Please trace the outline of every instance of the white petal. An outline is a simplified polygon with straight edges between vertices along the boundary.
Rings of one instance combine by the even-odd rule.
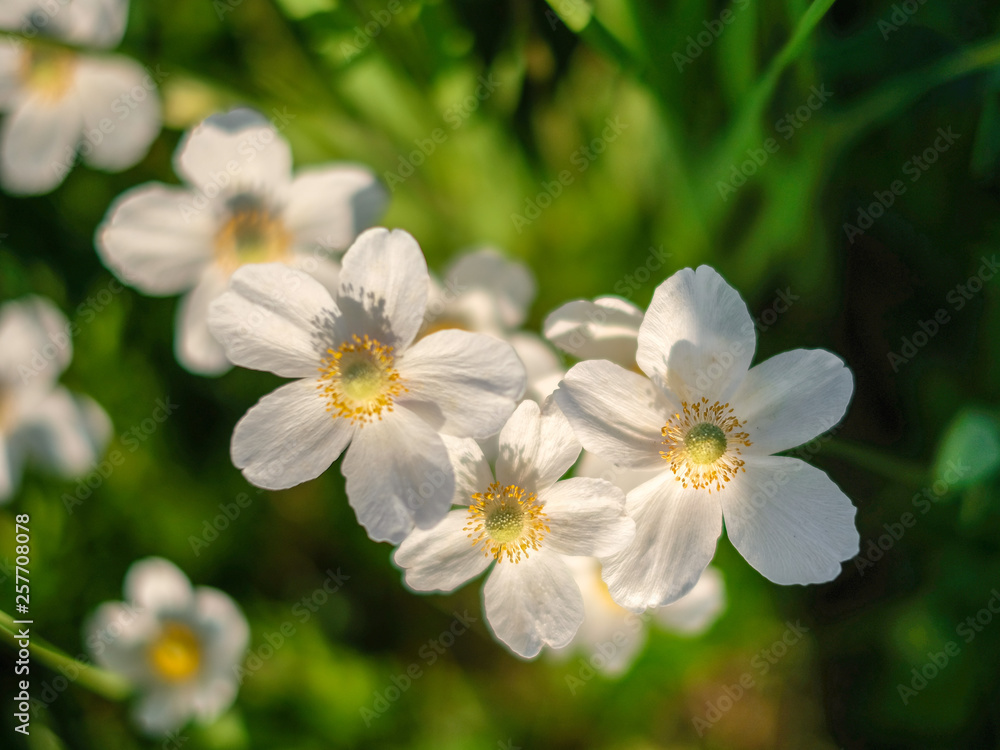
[[[430,528],[443,519],[450,508],[455,488],[455,480],[446,449],[439,435],[420,418],[405,408],[398,407],[381,419],[360,428],[341,466],[350,505],[355,509],[359,521],[373,540],[399,544],[415,525],[421,528]]]
[[[799,446],[833,427],[843,417],[853,392],[853,376],[840,358],[826,351],[798,349],[780,354],[752,368],[732,399],[734,413],[745,421],[752,445],[745,453],[768,455]]]
[[[505,337],[513,348],[524,365],[528,377],[524,396],[540,403],[550,396],[565,375],[565,371],[555,352],[537,335],[523,332],[515,332]]]
[[[499,454],[496,464],[496,480],[502,485],[517,485],[530,492],[538,492],[553,485],[576,461],[580,452],[580,445],[568,421],[552,400],[548,400],[543,408],[533,401],[523,401],[500,431]]]
[[[406,585],[417,591],[451,591],[484,571],[493,560],[484,550],[473,544],[464,528],[468,521],[469,512],[465,509],[450,511],[441,522],[429,529],[414,529],[398,547],[393,558],[396,565],[404,569]]]
[[[335,166],[302,170],[296,176],[286,194],[285,225],[295,236],[296,244],[303,249],[344,250],[351,244],[360,232],[372,225],[384,212],[388,199],[387,191],[368,168],[347,164]]]
[[[486,490],[495,479],[489,463],[478,443],[471,438],[457,438],[441,434],[455,477],[455,489],[452,503],[456,505],[469,506],[472,501],[471,496]]]
[[[119,278],[148,294],[171,295],[192,288],[213,259],[216,224],[211,210],[195,207],[195,195],[188,190],[154,183],[150,183],[128,190],[116,199],[96,233],[95,242],[101,259]]]
[[[108,58],[79,58],[75,94],[79,99],[85,127],[80,153],[90,166],[111,171],[120,171],[133,165],[144,157],[161,128],[161,112],[158,92],[152,78],[141,65],[126,57],[117,56]]]
[[[841,573],[841,563],[855,556],[859,549],[859,535],[855,525],[856,510],[847,497],[825,473],[796,458],[771,456],[765,457],[747,456],[744,472],[720,493],[729,539],[752,566],[771,581],[781,584],[806,584],[827,582]]]
[[[177,566],[163,558],[151,557],[133,563],[125,576],[124,589],[126,599],[142,608],[157,612],[187,610],[193,601],[193,593],[189,580]]]
[[[231,277],[230,291],[222,295],[211,305],[208,318],[210,328],[232,362],[243,367],[270,371],[285,377],[301,377],[316,376],[326,349],[333,344],[335,320],[339,313],[327,290],[316,280],[305,273],[279,264],[251,264],[237,269]]]
[[[52,6],[46,3],[38,3],[58,26],[58,35],[65,40],[85,46],[108,49],[117,46],[122,39],[128,19],[129,0],[75,0],[69,3],[59,2],[58,13],[52,16],[51,11]]]
[[[211,332],[208,323],[209,310],[212,303],[226,292],[228,280],[221,270],[214,266],[208,268],[195,288],[182,299],[177,311],[176,321],[175,352],[179,362],[192,373],[203,375],[219,375],[232,368],[224,349]]]
[[[78,99],[70,94],[49,102],[36,94],[20,100],[18,106],[5,116],[0,132],[0,181],[7,192],[14,194],[39,194],[51,191],[62,182],[75,160],[76,149],[81,137],[83,120]]]
[[[653,470],[638,470],[614,465],[591,452],[584,451],[574,472],[575,476],[605,479],[621,489],[626,494],[640,485],[660,474],[664,468],[664,465],[659,465]]]
[[[357,431],[348,419],[334,417],[329,411],[315,379],[303,379],[283,386],[261,399],[236,425],[232,438],[231,453],[233,462],[253,485],[269,489],[285,489],[318,477],[340,456]]]
[[[304,253],[296,252],[291,255],[287,262],[290,267],[307,273],[322,284],[332,297],[336,294],[339,287],[340,264],[323,254]]]
[[[7,502],[19,488],[23,467],[23,454],[7,440],[4,434],[0,431],[0,504]]]
[[[406,351],[397,367],[408,391],[399,398],[400,403],[418,414],[436,430],[461,437],[486,437],[497,432],[513,411],[517,400],[523,394],[526,379],[524,367],[509,344],[489,336],[451,329],[437,332],[423,338]]]
[[[606,556],[620,551],[634,539],[636,523],[626,513],[625,496],[619,488],[604,480],[579,477],[560,481],[540,494],[539,499],[543,501],[550,531],[542,543],[563,555],[580,556]]]
[[[640,368],[652,378],[665,382],[684,399],[690,401],[696,396],[714,394],[717,399],[726,400],[746,374],[753,356],[756,341],[753,320],[738,293],[713,268],[702,266],[695,270],[683,268],[657,287],[640,329],[636,359]]]
[[[423,253],[413,237],[404,231],[375,228],[362,233],[343,257],[339,292],[337,303],[343,312],[356,320],[367,320],[372,330],[355,331],[360,334],[367,333],[398,350],[405,349],[413,340],[422,323],[427,301],[429,278]],[[390,341],[381,340],[388,335]]]
[[[146,651],[150,641],[159,631],[160,623],[152,611],[133,604],[120,602],[106,602],[99,606],[84,624],[84,640],[98,665],[124,677],[134,683],[142,683],[148,679],[149,669]]]
[[[226,113],[211,116],[187,133],[178,147],[175,158],[175,171],[207,196],[213,196],[224,190],[230,194],[249,192],[268,194],[282,191],[291,182],[292,155],[288,143],[265,117],[256,111],[245,109],[237,109]]]
[[[32,384],[42,387],[55,382],[72,358],[72,341],[69,322],[58,308],[46,298],[29,295],[22,298],[4,303],[0,308],[0,351],[3,355],[0,359],[0,382],[9,388]]]
[[[669,630],[688,635],[693,635],[703,632],[714,622],[725,607],[726,602],[724,582],[720,573],[716,568],[709,566],[704,571],[695,586],[684,596],[671,604],[651,610],[657,621]]]
[[[615,464],[641,469],[663,468],[660,453],[662,440],[661,431],[672,408],[664,395],[648,379],[605,360],[594,360],[579,363],[570,369],[553,397],[568,419],[584,448]]]
[[[248,646],[250,633],[246,618],[231,597],[219,590],[211,587],[201,586],[194,590],[194,608],[199,629],[206,641],[204,645],[206,663],[204,669],[211,673],[232,677],[232,668],[241,662]]]
[[[24,48],[21,43],[6,39],[0,39],[0,108],[7,110],[22,92],[22,82],[21,67],[23,63]],[[0,25],[2,25],[4,11],[0,10]]]
[[[65,388],[56,387],[34,410],[21,427],[19,434],[32,457],[41,464],[66,478],[73,478],[83,475],[102,455],[110,433],[110,421],[97,404],[91,400],[73,396]]]
[[[143,732],[152,737],[157,737],[176,730],[183,726],[193,715],[192,696],[190,691],[174,688],[156,687],[138,698],[132,709],[133,718]]]
[[[579,300],[565,304],[548,315],[543,326],[544,336],[562,350],[581,360],[606,359],[629,369],[635,368],[638,331],[643,319],[643,312],[630,302],[614,297],[601,297],[593,301]]]
[[[535,280],[530,270],[524,263],[509,259],[493,248],[483,248],[463,253],[449,268],[444,277],[444,287],[451,295],[462,295],[473,289],[486,291],[493,308],[492,312],[501,328],[511,329],[520,326],[524,321],[537,291]]]
[[[495,636],[519,656],[529,659],[537,656],[543,646],[558,648],[568,644],[577,631],[584,618],[583,601],[578,587],[568,567],[559,555],[537,550],[517,563],[501,562],[495,565],[487,580],[483,593],[486,618]]]
[[[603,560],[604,578],[615,601],[635,613],[675,601],[692,589],[714,554],[718,537],[722,528],[722,510],[717,494],[710,494],[704,490],[685,489],[670,471],[665,472],[634,490],[627,496],[626,511],[635,520],[636,532],[634,540],[622,551]]]

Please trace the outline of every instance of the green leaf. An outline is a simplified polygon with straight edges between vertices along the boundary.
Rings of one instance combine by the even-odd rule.
[[[1000,467],[1000,425],[994,416],[985,413],[969,410],[956,417],[947,431],[939,449],[935,467],[935,476],[956,487],[972,486],[983,482],[995,474]]]

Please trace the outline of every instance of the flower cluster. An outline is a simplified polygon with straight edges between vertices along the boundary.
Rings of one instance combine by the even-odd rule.
[[[543,337],[521,329],[536,291],[529,269],[489,247],[466,253],[438,279],[430,274],[418,241],[401,229],[374,228],[388,197],[370,169],[350,163],[293,170],[292,148],[272,124],[254,111],[239,109],[211,116],[184,134],[173,161],[182,186],[150,183],[128,190],[111,205],[94,239],[100,259],[123,281],[148,295],[184,294],[176,319],[176,356],[190,372],[218,376],[234,365],[269,372],[291,380],[255,404],[233,428],[231,461],[254,486],[279,491],[317,478],[339,459],[348,501],[371,540],[390,542],[407,587],[417,592],[451,591],[482,574],[485,617],[495,637],[521,658],[612,640],[619,646],[606,671],[623,671],[644,642],[646,611],[675,631],[694,633],[708,627],[724,606],[724,585],[710,564],[725,520],[729,540],[756,570],[779,585],[830,581],[859,549],[853,506],[827,475],[799,460],[778,455],[835,426],[854,392],[851,372],[826,350],[793,350],[751,367],[756,344],[753,320],[738,293],[712,268],[681,269],[658,285],[647,311],[615,296],[570,302],[547,316]],[[117,43],[125,27],[126,1],[74,0],[45,17],[40,3],[18,0],[0,8],[0,26],[17,30],[25,39],[0,42],[0,106],[8,112],[0,138],[0,180],[9,191],[34,192],[53,188],[64,175],[51,167],[65,148],[102,168],[123,168],[140,157],[160,126],[156,97],[104,128],[106,97],[142,73],[128,60],[90,58],[73,49],[30,41],[35,34],[105,49]],[[169,731],[193,717],[210,720],[231,704],[248,638],[248,624],[230,599],[214,589],[193,589],[181,571],[163,559],[136,562],[124,583],[127,604],[104,604],[88,626],[88,640],[102,666],[126,676],[139,691],[136,719],[149,732]],[[0,499],[14,492],[23,459],[30,456],[69,476],[79,475],[100,455],[110,424],[97,405],[54,384],[71,356],[65,322],[50,303],[31,298],[0,307]],[[109,137],[82,147],[94,127]],[[555,348],[578,360],[567,372]]]

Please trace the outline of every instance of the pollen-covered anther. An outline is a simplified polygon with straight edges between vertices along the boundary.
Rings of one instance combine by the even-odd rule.
[[[335,417],[345,418],[361,425],[372,422],[376,417],[381,421],[383,411],[392,412],[394,399],[407,390],[394,366],[393,347],[385,345],[367,335],[359,336],[355,334],[336,349],[328,349],[321,366],[318,387],[328,401],[327,410]]]
[[[167,623],[160,634],[149,646],[148,657],[155,673],[163,680],[169,682],[180,682],[190,679],[198,672],[202,659],[200,641],[189,626],[178,623]]]
[[[293,238],[279,216],[254,198],[231,199],[228,216],[215,236],[216,256],[219,264],[231,272],[243,264],[252,263],[280,262],[286,259]]]
[[[720,491],[739,471],[745,471],[740,447],[750,447],[749,434],[741,430],[745,423],[736,417],[729,403],[709,403],[707,397],[692,403],[682,402],[682,410],[671,417],[661,431],[666,449],[659,452],[668,463],[677,480],[685,487]]]
[[[499,564],[505,557],[509,562],[518,563],[522,557],[527,558],[530,550],[538,550],[540,543],[549,531],[548,518],[534,493],[529,493],[517,485],[502,486],[497,482],[492,482],[485,492],[473,494],[466,526],[464,527],[473,545],[481,547],[486,556],[492,556]]]

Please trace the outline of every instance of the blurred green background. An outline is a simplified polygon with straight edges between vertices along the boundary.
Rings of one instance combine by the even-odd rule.
[[[244,683],[235,706],[212,728],[191,727],[174,741],[144,740],[130,727],[127,707],[72,685],[35,721],[27,744],[13,733],[9,706],[0,717],[6,748],[434,748],[795,749],[1000,747],[1000,622],[987,623],[968,644],[956,629],[985,606],[1000,583],[1000,503],[996,473],[1000,383],[1000,278],[955,301],[1000,243],[1000,6],[980,0],[873,2],[783,0],[650,2],[640,0],[372,1],[308,0],[153,0],[134,3],[122,51],[161,71],[166,126],[143,162],[114,176],[77,166],[53,195],[0,203],[0,298],[47,294],[81,327],[65,384],[94,397],[110,414],[125,462],[70,515],[59,498],[76,487],[31,471],[18,498],[0,510],[0,560],[13,560],[13,514],[31,513],[34,632],[74,655],[82,652],[81,622],[102,601],[120,599],[124,572],[135,559],[158,554],[176,562],[196,584],[217,586],[237,599],[251,622],[253,650],[291,619],[297,632]],[[854,402],[835,436],[800,454],[829,473],[856,504],[864,563],[849,562],[834,583],[806,588],[774,586],[750,568],[723,536],[716,559],[726,578],[729,607],[709,633],[692,640],[656,631],[632,669],[616,681],[597,676],[571,691],[566,676],[579,677],[580,661],[522,663],[493,641],[481,619],[431,666],[420,649],[450,626],[454,609],[480,615],[478,583],[449,596],[415,596],[403,589],[387,545],[370,542],[346,502],[338,469],[290,491],[257,493],[233,467],[228,454],[232,425],[279,379],[239,369],[215,380],[189,375],[173,359],[175,300],[107,292],[111,278],[91,246],[94,229],[117,194],[150,178],[175,183],[170,158],[183,131],[210,113],[242,104],[256,106],[283,127],[300,166],[341,158],[370,165],[392,189],[385,226],[406,228],[418,239],[435,271],[467,245],[490,243],[529,263],[540,281],[530,327],[566,300],[618,292],[644,307],[660,280],[682,267],[710,263],[741,292],[760,322],[757,361],[793,347],[825,347],[845,357],[857,378]],[[243,491],[253,502],[207,549],[192,550],[190,539]],[[898,690],[950,640],[961,652],[905,704]],[[414,662],[424,674],[368,727],[361,713]],[[322,585],[330,570],[350,577],[304,624],[292,608]],[[122,439],[168,397],[179,409],[133,451]],[[903,363],[889,358],[943,307],[951,320]],[[759,655],[785,633],[788,621],[808,627],[807,635],[764,672]],[[696,725],[747,672],[756,684],[706,729]],[[870,550],[909,511],[917,521],[881,555]],[[400,167],[438,128],[444,136],[408,177]],[[898,179],[906,188],[883,212],[869,207]],[[956,459],[972,467],[959,482],[935,483]],[[11,685],[14,659],[0,647],[0,684]],[[858,234],[859,211],[880,215]],[[665,256],[664,267],[645,274],[648,259]],[[12,601],[12,576],[3,577],[4,602]],[[84,321],[81,304],[101,307]]]

